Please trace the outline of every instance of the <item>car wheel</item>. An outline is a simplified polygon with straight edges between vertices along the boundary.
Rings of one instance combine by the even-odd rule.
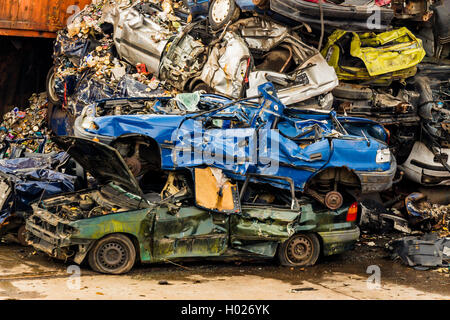
[[[334,191],[330,191],[325,195],[325,199],[324,201],[326,206],[331,210],[336,210],[340,208],[343,204],[343,197],[340,192]]]
[[[234,0],[213,0],[209,8],[209,22],[213,30],[219,30],[226,26],[229,21],[233,21],[238,19],[240,14],[240,10],[235,4]]]
[[[213,93],[213,91],[207,84],[203,82],[199,82],[199,83],[195,85],[192,91],[192,92],[199,91],[205,91],[207,93]]]
[[[335,97],[343,99],[360,100],[372,100],[374,94],[373,90],[368,87],[360,86],[359,85],[347,84],[341,83],[341,84],[334,89],[333,89],[332,93]]]
[[[294,266],[296,267],[311,266],[315,264],[319,256],[320,252],[320,243],[318,237],[314,234],[310,233],[304,234],[300,233],[292,236],[288,240],[281,244],[278,253],[279,258],[280,262],[283,266]]]
[[[47,74],[46,83],[47,98],[49,102],[55,105],[57,105],[61,104],[61,103],[58,96],[55,91],[55,71],[54,73],[55,68],[52,66]]]
[[[127,236],[120,234],[111,234],[97,241],[93,248],[89,251],[89,264],[93,270],[101,273],[112,274],[122,274],[131,270],[136,260],[136,250],[131,240]]]
[[[28,242],[26,240],[26,232],[27,232],[24,224],[20,226],[17,233],[17,239],[22,246],[28,246]]]

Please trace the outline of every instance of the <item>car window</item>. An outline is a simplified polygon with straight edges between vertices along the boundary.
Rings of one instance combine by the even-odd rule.
[[[274,207],[298,211],[300,207],[293,185],[293,181],[289,178],[277,177],[281,180],[277,180],[271,177],[253,174],[254,175],[248,175],[246,180],[240,187],[240,200],[242,206],[253,206]],[[281,183],[286,183],[291,186],[290,190],[277,187]]]
[[[291,207],[292,199],[289,192],[285,190],[276,188],[269,185],[265,184],[250,183],[246,189],[241,200],[241,205],[273,206],[280,207],[289,209]]]

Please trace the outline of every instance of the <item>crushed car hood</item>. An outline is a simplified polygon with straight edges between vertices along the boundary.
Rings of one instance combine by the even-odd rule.
[[[102,143],[97,142],[81,138],[66,136],[54,137],[52,140],[61,148],[65,150],[71,156],[88,172],[97,180],[99,184],[104,185],[111,182],[122,187],[127,191],[136,195],[142,196],[143,194],[138,183],[117,150]]]

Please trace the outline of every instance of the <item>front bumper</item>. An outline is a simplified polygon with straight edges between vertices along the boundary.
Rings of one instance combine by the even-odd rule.
[[[80,116],[76,118],[74,125],[74,133],[75,137],[77,137],[95,141],[97,140],[102,143],[109,145],[115,138],[115,137],[99,135],[93,134],[87,131],[83,128],[81,124],[82,122],[82,116]]]
[[[402,170],[404,171],[407,178],[417,183],[430,186],[441,185],[450,185],[450,173],[440,162],[435,159],[436,157],[423,142],[416,141],[408,158],[401,166]],[[450,149],[445,149],[443,148],[439,151],[448,158],[447,163],[450,167]]]
[[[397,168],[397,163],[393,155],[392,158],[390,169],[381,172],[371,171],[372,172],[355,171],[355,174],[359,177],[361,184],[361,190],[363,194],[374,192],[381,192],[386,190],[392,187],[395,175]]]
[[[25,229],[27,230],[27,242],[36,249],[44,252],[53,257],[64,260],[71,256],[69,248],[75,245],[84,245],[89,244],[92,240],[72,239],[68,224],[70,221],[58,217],[48,212],[42,211],[35,211],[33,215],[26,219]]]
[[[323,245],[323,254],[326,256],[341,253],[353,249],[356,242],[359,238],[360,234],[360,230],[356,225],[353,229],[336,231],[324,232],[320,232],[318,233],[322,239]]]

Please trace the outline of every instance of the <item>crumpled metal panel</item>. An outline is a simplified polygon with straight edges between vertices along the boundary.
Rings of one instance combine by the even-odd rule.
[[[395,240],[390,243],[389,248],[393,253],[392,258],[399,258],[406,264],[412,267],[435,267],[440,266],[447,267],[450,260],[450,240],[447,238],[437,238],[436,234],[425,234],[424,236],[420,237],[409,236]]]
[[[375,83],[384,84],[389,84],[395,79],[399,80],[407,78],[415,75],[417,71],[416,65],[420,63],[425,55],[425,50],[423,49],[422,40],[418,39],[406,28],[404,27],[379,34],[371,33],[360,34],[354,33],[347,35],[348,31],[338,30],[328,37],[328,42],[322,51],[322,55],[325,57],[329,64],[334,67],[340,80],[371,80]],[[345,65],[341,62],[344,61],[343,54],[347,55],[347,60],[350,58],[363,61],[363,66],[356,66],[349,62]],[[351,37],[351,41],[349,45],[341,49],[344,37]]]
[[[303,70],[291,76],[281,73],[262,71],[255,71],[250,73],[249,78],[250,87],[247,91],[247,96],[253,96],[257,94],[257,87],[262,84],[270,80],[275,83],[270,77],[274,78],[278,78],[287,83],[288,87],[279,86],[277,93],[280,100],[286,105],[290,105],[307,100],[313,97],[330,92],[340,83],[334,70],[319,53],[317,53],[299,66],[298,70]],[[311,67],[307,66],[314,65]]]
[[[307,45],[287,27],[273,21],[259,17],[251,17],[253,18],[243,19],[230,26],[230,30],[234,30],[243,38],[249,49],[258,52],[267,53],[277,48],[288,48],[292,55],[292,59],[297,66],[291,73],[275,72],[272,70],[257,69],[249,73],[249,88],[247,91],[247,96],[253,96],[257,94],[258,86],[269,81],[277,85],[276,79],[279,79],[278,92],[278,96],[283,103],[287,105],[303,101],[321,94],[328,93],[338,85],[338,79],[335,72],[317,50]]]
[[[147,17],[142,14],[133,7],[123,9],[117,6],[109,12],[109,14],[104,21],[114,24],[114,39],[117,51],[122,59],[124,59],[133,65],[144,63],[150,73],[157,73],[159,68],[160,58],[167,43],[169,38],[173,33],[162,25]]]
[[[74,185],[76,177],[52,170],[52,166],[66,158],[67,154],[63,152],[49,156],[35,157],[0,160],[0,172],[3,182],[7,182],[12,187],[8,202],[4,204],[0,211],[0,224],[13,213],[17,211],[31,211],[30,203],[40,198],[61,193],[74,191]]]
[[[236,34],[231,32],[227,32],[224,37],[224,41],[213,48],[200,76],[203,81],[217,92],[233,98],[238,98],[242,96],[244,80],[250,61],[250,52],[243,39]]]
[[[294,58],[297,64],[301,64],[317,53],[317,50],[307,45],[291,32],[289,28],[273,21],[259,17],[254,17],[246,19],[242,19],[230,26],[230,30],[236,32],[243,38],[250,49],[264,52],[268,52],[283,43],[291,45],[295,53]]]
[[[166,53],[161,61],[159,76],[160,80],[165,81],[173,87],[183,91],[188,81],[200,75],[207,58],[207,47],[200,41],[195,39],[188,34],[184,35],[184,31],[181,36],[179,36],[171,43],[167,53]]]

